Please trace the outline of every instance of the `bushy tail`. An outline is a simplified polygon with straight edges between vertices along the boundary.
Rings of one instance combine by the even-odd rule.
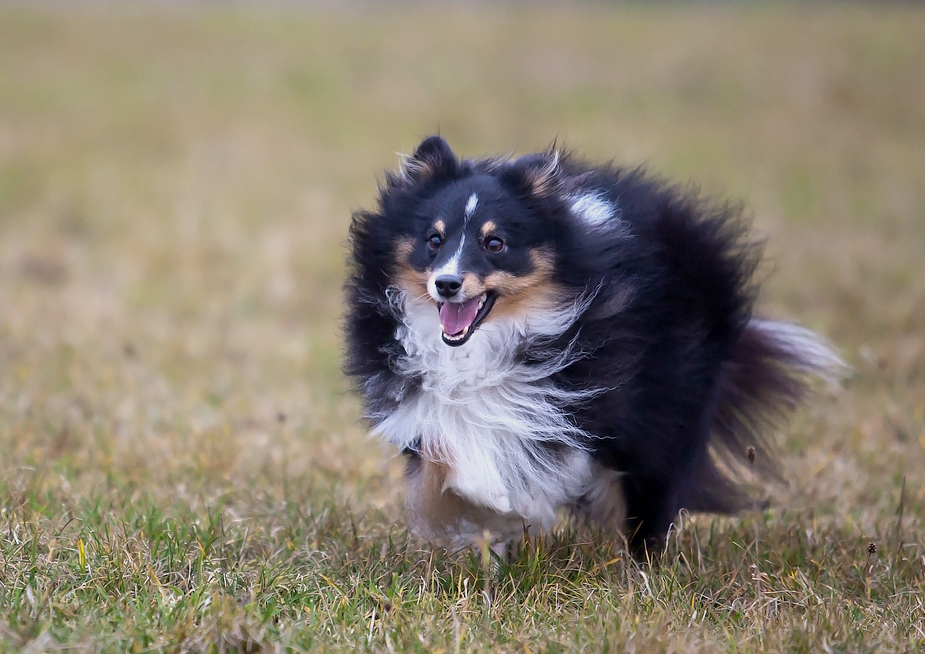
[[[847,367],[828,344],[813,332],[791,323],[751,319],[723,367],[712,423],[713,459],[701,469],[691,509],[725,513],[756,505],[733,478],[776,473],[775,458],[766,439],[806,397],[815,377],[834,384],[846,372]]]

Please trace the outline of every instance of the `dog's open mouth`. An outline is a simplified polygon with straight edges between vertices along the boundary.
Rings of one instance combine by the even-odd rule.
[[[438,304],[442,336],[443,341],[449,346],[458,346],[463,344],[468,340],[490,311],[497,295],[490,292],[475,298],[459,303],[448,302]]]

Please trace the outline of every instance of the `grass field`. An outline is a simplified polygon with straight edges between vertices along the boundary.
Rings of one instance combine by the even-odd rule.
[[[163,5],[32,8],[0,4],[0,651],[455,651],[816,652],[916,651],[925,645],[925,7],[912,6],[580,6],[353,7],[339,10],[257,9]],[[340,287],[350,211],[373,202],[377,176],[437,128],[461,154],[534,151],[556,138],[592,158],[642,164],[709,192],[746,200],[768,245],[763,313],[799,321],[831,338],[854,369],[841,391],[825,390],[777,436],[786,480],[768,486],[769,510],[733,518],[685,517],[654,567],[631,562],[618,539],[564,528],[494,570],[472,553],[434,551],[405,532],[400,464],[386,447],[366,439],[357,404],[339,370]]]

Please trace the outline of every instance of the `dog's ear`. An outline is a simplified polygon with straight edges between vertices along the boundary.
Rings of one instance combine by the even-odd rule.
[[[548,197],[560,190],[562,183],[562,178],[559,152],[554,150],[543,153],[523,156],[512,162],[508,168],[500,173],[500,181],[516,193],[536,197]]]
[[[413,155],[403,161],[402,176],[411,181],[420,182],[442,178],[451,178],[457,173],[459,165],[455,155],[445,140],[439,136],[432,136],[427,138],[418,146]]]

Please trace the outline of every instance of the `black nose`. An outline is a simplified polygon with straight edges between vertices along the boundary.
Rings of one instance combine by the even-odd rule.
[[[462,278],[456,275],[441,275],[435,279],[435,285],[439,295],[446,298],[452,298],[458,293],[462,285]]]

